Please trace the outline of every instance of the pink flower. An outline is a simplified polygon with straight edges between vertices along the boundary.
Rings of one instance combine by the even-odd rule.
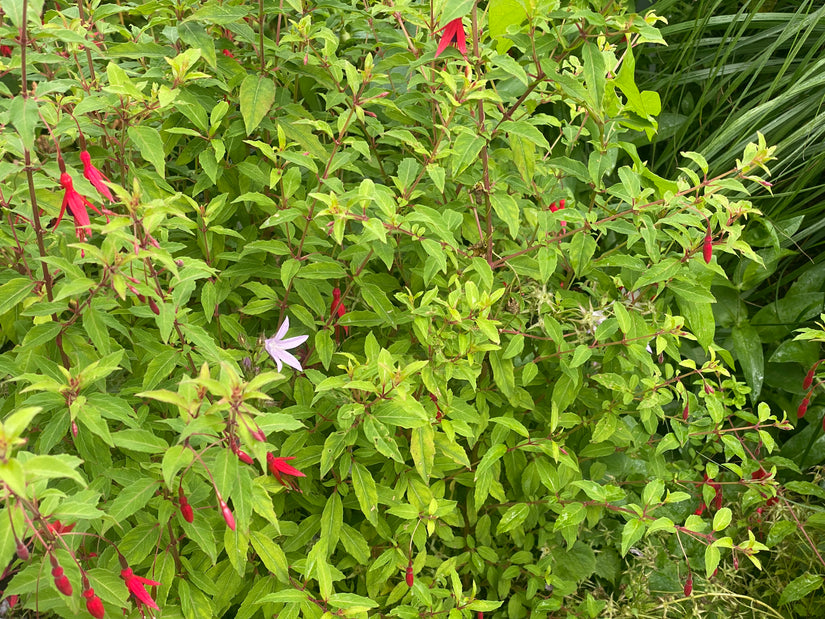
[[[436,59],[451,43],[455,43],[462,56],[467,57],[466,38],[461,18],[457,18],[449,22],[443,29],[443,35],[439,42],[435,56]]]
[[[55,230],[63,218],[67,207],[75,220],[76,235],[79,240],[84,241],[90,234],[90,219],[86,207],[91,207],[97,214],[103,214],[83,196],[74,189],[72,178],[67,172],[61,173],[60,182],[65,191],[59,215],[54,227]]]
[[[134,574],[131,568],[127,568],[121,571],[121,576],[124,580],[129,591],[137,601],[138,605],[143,604],[150,608],[159,609],[159,607],[145,589],[145,586],[159,586],[161,583],[138,576]]]
[[[108,178],[97,168],[92,164],[89,152],[85,150],[80,153],[80,158],[84,166],[83,175],[95,188],[100,194],[111,202],[114,201],[112,194],[105,182],[110,182]]]

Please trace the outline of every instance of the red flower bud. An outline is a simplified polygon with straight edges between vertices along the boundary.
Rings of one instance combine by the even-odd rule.
[[[72,596],[73,592],[72,586],[69,580],[65,575],[61,574],[60,576],[55,576],[54,583],[57,589],[63,594],[68,597]],[[62,573],[62,568],[54,568],[60,570]]]
[[[153,313],[154,313],[159,316],[160,312],[160,311],[158,306],[154,300],[151,296],[148,300],[148,304]]]
[[[814,366],[807,374],[803,382],[802,388],[805,390],[809,389],[813,381],[816,366]]]
[[[700,501],[700,503],[698,507],[693,514],[697,515],[701,515],[704,511],[706,507],[706,506],[703,501]]]
[[[86,606],[89,613],[97,619],[104,619],[105,611],[102,602],[98,596],[96,596],[93,589],[90,588],[82,592],[82,596],[86,598]]]
[[[25,561],[30,558],[30,554],[28,548],[22,541],[18,540],[16,546],[16,554],[20,560]]]
[[[413,567],[411,563],[406,567],[406,573],[405,580],[408,587],[412,587],[414,583]]]
[[[807,397],[802,400],[802,401],[798,408],[797,413],[798,419],[801,419],[806,414],[809,403],[809,398]]]
[[[706,263],[710,264],[712,257],[712,251],[713,245],[712,238],[710,230],[708,230],[703,243],[703,257]]]
[[[692,573],[689,573],[687,580],[684,587],[684,595],[686,596],[690,596],[692,592],[693,588],[693,582]]]
[[[713,394],[715,391],[713,387],[708,383],[704,383],[704,389],[707,395],[708,394]]]
[[[221,499],[219,503],[222,515],[228,527],[233,531],[236,529],[236,526],[233,514],[232,513],[226,502]]]
[[[58,566],[53,567],[51,571],[52,576],[56,579],[61,577],[64,575],[64,571],[62,567],[60,565],[56,565]]]
[[[185,521],[192,524],[194,517],[193,510],[191,506],[188,502],[180,502],[180,512]]]
[[[73,420],[71,423],[71,430],[73,437],[77,437],[79,429],[77,423]]]
[[[683,410],[682,417],[683,421],[687,421],[689,414],[689,403],[686,403]]]
[[[236,453],[240,461],[241,461],[251,466],[254,462],[253,458],[249,454],[239,449]]]

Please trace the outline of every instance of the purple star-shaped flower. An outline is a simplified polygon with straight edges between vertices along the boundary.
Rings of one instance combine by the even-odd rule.
[[[282,368],[283,363],[299,371],[303,371],[300,363],[296,357],[288,351],[300,345],[308,339],[308,335],[303,335],[284,339],[289,328],[289,319],[287,316],[274,337],[265,340],[265,348],[275,362],[279,372]]]

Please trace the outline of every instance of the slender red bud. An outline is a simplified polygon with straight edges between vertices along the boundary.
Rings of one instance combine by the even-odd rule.
[[[150,308],[156,315],[160,315],[160,311],[158,306],[152,297],[148,298],[148,304]]]
[[[18,540],[16,546],[16,553],[19,559],[25,561],[30,558],[30,554],[28,549],[26,545],[22,541]]]
[[[690,596],[692,592],[693,588],[693,582],[692,573],[689,573],[687,580],[684,587],[684,595],[686,596]]]
[[[63,594],[70,597],[73,592],[72,586],[68,578],[65,576],[63,568],[59,566],[53,568],[51,572],[54,579],[54,583],[57,589]]]
[[[71,423],[71,430],[73,437],[77,437],[78,433],[78,426],[75,420],[74,419]]]
[[[803,382],[803,389],[805,390],[809,389],[813,381],[816,366],[814,366],[807,374]]]
[[[93,588],[89,588],[82,592],[82,594],[86,599],[86,603],[87,611],[96,619],[103,619],[105,615],[105,611],[101,600],[94,592]]]
[[[239,449],[236,453],[237,457],[238,455],[239,460],[251,466],[254,462],[253,458],[249,454]]]
[[[709,228],[704,239],[703,248],[703,257],[706,263],[710,264],[712,257],[712,251],[713,245],[711,233]]]
[[[179,506],[180,512],[182,516],[188,523],[192,523],[194,518],[193,510],[181,488],[180,491],[179,502]]]
[[[413,568],[412,563],[409,563],[406,569],[406,577],[405,575],[406,584],[411,588],[414,583],[414,579]]]
[[[234,532],[236,528],[235,520],[233,515],[231,511],[226,502],[221,499],[219,502],[221,511],[224,519],[228,527]]]
[[[801,419],[806,414],[809,403],[809,397],[805,397],[802,401],[797,410],[798,419]]]
[[[689,414],[689,403],[686,402],[685,406],[684,407],[682,417],[683,421],[687,421]]]

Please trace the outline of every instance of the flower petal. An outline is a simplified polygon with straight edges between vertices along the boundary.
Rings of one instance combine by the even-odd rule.
[[[273,339],[280,340],[284,338],[289,328],[289,318],[290,317],[286,316],[283,323],[282,323]]]
[[[297,358],[290,353],[286,351],[281,351],[279,356],[284,363],[289,366],[299,371],[303,371],[303,370]],[[280,367],[278,369],[280,372]]]
[[[282,340],[278,344],[279,348],[287,350],[294,348],[302,344],[308,339],[308,335],[299,335],[301,336],[296,336]]]

